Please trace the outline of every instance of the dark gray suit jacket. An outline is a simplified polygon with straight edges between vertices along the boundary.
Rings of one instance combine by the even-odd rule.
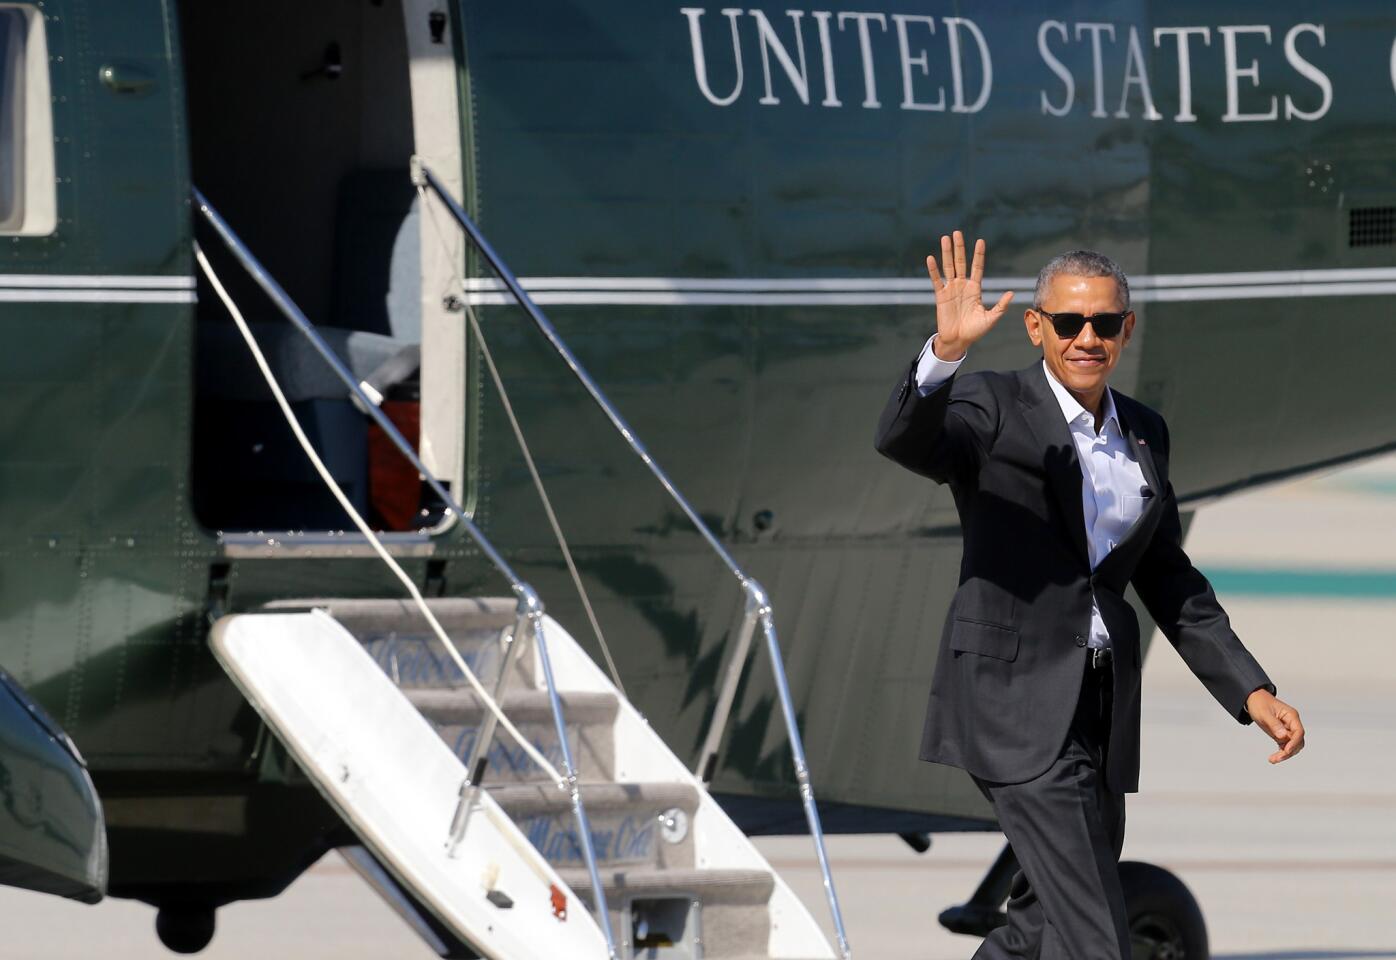
[[[987,781],[1023,782],[1044,773],[1064,744],[1081,688],[1094,593],[1114,648],[1114,704],[1105,781],[1115,792],[1133,792],[1138,786],[1141,651],[1138,619],[1123,594],[1131,582],[1160,629],[1223,708],[1242,723],[1250,723],[1243,704],[1256,688],[1275,689],[1263,670],[1236,636],[1210,585],[1183,551],[1180,517],[1168,473],[1169,436],[1160,415],[1117,391],[1113,395],[1131,454],[1138,460],[1151,494],[1139,519],[1093,573],[1090,567],[1082,505],[1083,478],[1069,430],[1040,362],[1013,373],[982,372],[956,376],[923,398],[916,388],[914,362],[887,402],[877,428],[876,449],[906,468],[951,487],[963,529],[963,553],[958,588],[946,616],[922,740],[921,759],[958,766]]]

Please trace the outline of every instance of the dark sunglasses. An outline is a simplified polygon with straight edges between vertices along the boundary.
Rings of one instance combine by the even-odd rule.
[[[1112,339],[1121,333],[1126,319],[1133,311],[1113,313],[1098,313],[1088,316],[1078,313],[1053,313],[1040,309],[1036,311],[1050,320],[1059,337],[1073,339],[1078,336],[1087,322],[1091,323],[1096,335],[1104,339]]]

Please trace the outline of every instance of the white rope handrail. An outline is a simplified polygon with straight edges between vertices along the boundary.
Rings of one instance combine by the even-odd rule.
[[[561,787],[566,788],[569,782],[517,729],[477,678],[426,603],[416,585],[384,547],[381,541],[354,507],[329,472],[303,430],[242,314],[216,275],[199,245],[194,243],[194,252],[201,269],[237,326],[289,426],[314,468],[339,503],[379,556],[406,588],[413,601],[485,707],[495,716],[499,724],[536,764]]]

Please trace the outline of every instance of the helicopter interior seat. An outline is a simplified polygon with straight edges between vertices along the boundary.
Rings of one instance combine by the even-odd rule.
[[[349,172],[340,183],[337,206],[333,271],[334,316],[337,326],[389,335],[407,344],[421,341],[421,256],[419,234],[420,217],[419,198],[404,168],[396,169],[362,169]]]
[[[202,428],[216,430],[217,442],[198,445],[206,462],[196,465],[205,521],[221,529],[342,529],[350,524],[297,445],[236,327],[230,323],[199,323],[198,375]],[[417,196],[403,171],[362,170],[348,173],[341,183],[335,227],[331,324],[315,324],[322,337],[360,382],[367,381],[385,397],[417,402],[421,319]],[[371,503],[368,419],[351,401],[349,392],[305,336],[267,304],[239,303],[267,361],[317,451],[356,509],[369,516]]]

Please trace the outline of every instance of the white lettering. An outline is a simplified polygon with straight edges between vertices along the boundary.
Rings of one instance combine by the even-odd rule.
[[[1331,106],[1333,93],[1331,81],[1322,71],[1300,55],[1297,49],[1297,36],[1304,31],[1316,35],[1319,47],[1325,46],[1325,30],[1323,26],[1309,23],[1300,23],[1291,28],[1286,34],[1284,45],[1286,59],[1295,70],[1318,87],[1322,94],[1321,104],[1316,110],[1308,111],[1299,109],[1287,93],[1284,98],[1284,115],[1286,120],[1296,117],[1308,121],[1314,121],[1323,117]]]
[[[1040,91],[1041,113],[1060,117],[1069,113],[1074,103],[1074,79],[1071,73],[1066,67],[1050,50],[1047,43],[1047,35],[1050,29],[1059,33],[1064,42],[1068,39],[1067,29],[1063,21],[1047,20],[1040,25],[1037,38],[1039,52],[1045,63],[1063,82],[1065,89],[1064,102],[1058,107],[1051,103],[1045,90]],[[1396,83],[1396,66],[1393,70],[1393,83]]]
[[[959,17],[944,17],[943,21],[947,28],[952,75],[953,102],[952,113],[975,113],[982,109],[988,101],[992,87],[992,64],[989,49],[983,33],[973,21]],[[965,104],[963,67],[959,31],[961,27],[967,29],[973,37],[978,48],[983,71],[980,91],[973,104]]]
[[[1152,27],[1127,23],[1046,19],[1037,24],[1037,49],[1050,77],[1039,88],[1040,113],[1061,118],[1075,110],[1079,71],[1084,74],[1087,42],[1093,95],[1083,106],[1093,118],[1164,120],[1154,85],[1162,74],[1168,87],[1163,49],[1170,38],[1176,47],[1178,104],[1173,122],[1197,122],[1192,73],[1194,49],[1211,46],[1213,31],[1221,36],[1225,103],[1202,105],[1226,123],[1286,120],[1319,121],[1332,112],[1336,94],[1323,22]],[[889,17],[895,29],[903,110],[967,114],[985,111],[993,96],[994,66],[986,31],[970,18],[913,13],[791,9],[710,8],[726,19],[731,41],[731,80],[724,79],[727,63],[709,64],[706,39],[724,46],[721,24],[703,23],[708,7],[683,7],[696,84],[705,101],[722,108],[738,102],[744,90],[744,61],[739,18],[750,18],[760,59],[763,89],[757,103],[768,107],[790,102],[791,93],[806,106],[822,94],[821,107],[845,107],[838,90],[838,58],[855,56],[847,37],[836,52],[832,33],[856,33],[863,88],[862,108],[881,109],[872,25],[879,29],[884,58],[888,52]],[[814,86],[804,34],[806,15],[816,26],[823,91]],[[1118,60],[1113,59],[1122,48],[1123,60],[1117,107],[1108,111]],[[1266,48],[1268,76],[1284,82],[1262,83],[1260,47]],[[1396,43],[1391,43],[1389,64],[1392,87],[1396,91]],[[1281,46],[1290,76],[1273,59]],[[780,27],[782,15],[789,18],[793,36]],[[783,101],[774,87],[789,83]],[[1146,56],[1145,44],[1152,38],[1153,51]],[[1166,88],[1158,94],[1166,101],[1172,94]],[[843,84],[857,83],[846,71]],[[883,63],[884,81],[891,67]],[[1283,30],[1282,45],[1274,40]]]
[[[1173,119],[1177,122],[1194,122],[1198,119],[1192,108],[1191,70],[1190,55],[1190,39],[1194,34],[1202,37],[1206,46],[1210,46],[1210,29],[1206,27],[1168,27],[1166,28],[1155,28],[1153,34],[1155,47],[1161,47],[1163,37],[1173,36],[1177,42],[1179,75],[1179,111]]]
[[[1115,114],[1116,118],[1125,118],[1129,116],[1127,105],[1131,85],[1138,85],[1144,109],[1142,114],[1145,119],[1153,121],[1162,119],[1162,115],[1156,110],[1151,94],[1148,78],[1137,29],[1130,25],[1128,39],[1127,54],[1120,106]]]
[[[802,104],[809,104],[809,90],[806,61],[801,28],[802,11],[792,10],[785,11],[794,23],[796,44],[799,56],[799,65],[797,69],[789,53],[763,12],[759,10],[748,10],[748,14],[756,20],[765,84],[765,95],[758,102],[763,105],[774,105],[780,102],[773,92],[768,52],[773,53],[786,74]]]
[[[1115,40],[1115,29],[1113,24],[1093,22],[1080,22],[1075,25],[1075,38],[1079,41],[1084,30],[1091,35],[1094,88],[1094,106],[1090,116],[1102,118],[1107,116],[1104,103],[1104,91],[1102,50],[1100,38],[1101,33],[1108,30],[1111,41]]]
[[[917,56],[911,56],[907,27],[908,22],[924,23],[931,34],[935,33],[934,17],[918,15],[893,14],[892,18],[896,27],[900,56],[904,96],[901,105],[901,109],[944,112],[946,105],[944,87],[938,87],[938,99],[933,102],[920,102],[915,100],[913,92],[913,83],[912,66],[918,66],[923,76],[929,76],[929,67],[927,51],[923,46]]]
[[[1226,82],[1227,109],[1222,118],[1223,122],[1263,121],[1276,119],[1278,115],[1277,98],[1271,94],[1269,110],[1264,113],[1242,113],[1239,108],[1239,80],[1243,77],[1250,78],[1253,87],[1259,87],[1259,68],[1257,60],[1252,59],[1246,68],[1238,66],[1237,39],[1238,34],[1255,34],[1263,37],[1267,46],[1271,41],[1271,31],[1269,25],[1256,25],[1238,26],[1218,26],[1218,32],[1223,35]]]
[[[709,84],[704,47],[699,23],[705,8],[681,8],[680,12],[688,19],[695,78],[702,93],[707,100],[716,106],[728,106],[736,100],[743,86],[743,69],[737,19],[743,11],[738,8],[725,8],[720,11],[730,21],[736,76],[735,83],[731,93],[725,97],[718,97],[713,93]]]
[[[829,23],[832,13],[828,11],[812,11],[811,15],[817,22],[821,49],[825,91],[825,97],[821,104],[826,107],[839,107],[843,105],[836,95],[835,81]]]
[[[855,20],[858,29],[865,90],[865,98],[861,106],[868,109],[878,109],[881,105],[877,98],[876,85],[873,67],[873,59],[868,22],[874,20],[878,22],[883,32],[887,32],[886,17],[883,13],[856,12],[839,12],[838,21],[840,31],[844,30],[846,20]]]

